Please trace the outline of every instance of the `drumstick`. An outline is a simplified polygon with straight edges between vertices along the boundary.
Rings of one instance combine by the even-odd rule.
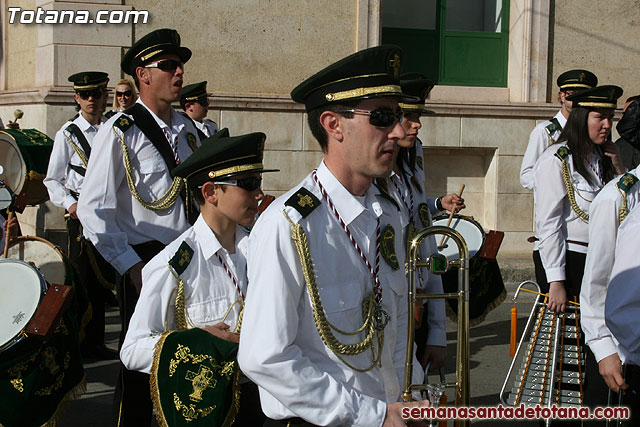
[[[449,227],[452,221],[455,209],[452,209],[449,216],[448,221],[446,226]],[[438,250],[441,250],[443,246],[446,237],[447,236],[443,235],[440,242],[438,246]],[[460,189],[457,197],[461,197],[465,187],[465,184],[461,184]]]
[[[9,238],[10,234],[9,231],[11,219],[12,219],[14,215],[14,211],[9,211],[9,214],[7,220],[7,229],[4,230],[4,234],[5,239],[3,253],[3,258],[7,258],[8,254],[9,242]]]

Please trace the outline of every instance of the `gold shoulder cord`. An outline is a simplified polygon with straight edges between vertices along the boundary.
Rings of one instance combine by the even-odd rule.
[[[545,132],[547,133],[548,139],[548,147],[554,144],[556,142],[553,139],[551,132],[549,132],[545,127]]]
[[[148,202],[144,201],[135,187],[129,152],[128,148],[125,143],[124,138],[116,131],[114,126],[113,128],[121,143],[123,151],[124,161],[128,186],[133,197],[145,208],[151,210],[164,210],[174,205],[185,183],[183,178],[178,177],[174,177],[171,187],[167,190],[168,191],[156,200]]]
[[[176,272],[171,265],[168,265],[169,270],[178,282],[178,286],[173,291],[176,292],[175,307],[175,321],[177,330],[183,330],[194,326],[189,321],[186,308],[185,289],[184,282]],[[168,320],[168,314],[169,308],[167,305],[167,316],[164,318]],[[165,331],[168,331],[167,325],[165,320]],[[169,304],[171,300],[171,296],[169,297]]]
[[[342,331],[330,323],[326,317],[315,279],[315,274],[307,237],[301,225],[293,223],[285,211],[283,209],[283,214],[292,226],[292,231],[291,235],[298,252],[308,292],[311,300],[316,327],[323,342],[345,365],[359,372],[367,372],[380,362],[384,340],[384,330],[376,331],[373,313],[374,303],[374,297],[373,293],[363,301],[363,307],[364,323],[360,328],[352,332]],[[346,361],[343,356],[360,354],[366,350],[371,347],[373,363],[365,369],[355,367]],[[350,344],[342,344],[333,334],[332,329],[343,335],[355,335],[364,331],[366,336],[360,343]],[[373,334],[377,334],[378,352],[376,356]]]
[[[621,224],[626,217],[628,213],[627,198],[627,194],[619,188],[617,184],[616,183],[616,188],[620,194],[622,199],[622,201],[621,205],[619,209],[619,224]]]
[[[573,183],[571,177],[568,165],[566,159],[562,159],[562,175],[563,179],[566,189],[568,198],[571,206],[573,210],[576,214],[583,222],[588,223],[589,221],[589,215],[580,209],[576,202]]]
[[[85,154],[79,146],[67,135],[66,131],[63,131],[65,137],[69,142],[76,153],[79,157],[83,164],[86,169],[88,164],[88,160],[85,155]]]

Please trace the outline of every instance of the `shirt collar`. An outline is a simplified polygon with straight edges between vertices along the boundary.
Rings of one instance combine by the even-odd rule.
[[[567,120],[563,114],[561,109],[555,116],[555,117],[558,121],[563,130],[566,124]]]
[[[355,220],[362,213],[367,210],[338,180],[322,161],[317,170],[316,174],[344,222],[348,225]],[[376,216],[380,216],[382,212],[375,196],[377,190],[372,184],[365,193],[365,205],[373,207]],[[378,209],[375,208],[377,205]]]
[[[205,221],[201,214],[199,215],[193,226],[195,236],[203,256],[205,259],[209,259],[221,250],[225,250],[219,242],[215,234]],[[241,226],[237,226],[236,231],[235,238],[236,252],[246,253],[246,249],[248,242],[248,233]]]
[[[172,133],[178,133],[184,128],[185,124],[185,119],[182,115],[175,111],[175,109],[171,108],[171,121],[172,125],[170,130],[168,125],[161,119],[143,102],[141,98],[138,98],[136,102],[139,103],[145,107],[160,127],[160,128],[164,130],[168,130]]]
[[[100,117],[100,121],[97,125],[93,125],[87,121],[84,117],[80,111],[77,118],[73,121],[78,127],[79,127],[81,131],[86,132],[90,130],[97,130],[104,120],[103,116]]]

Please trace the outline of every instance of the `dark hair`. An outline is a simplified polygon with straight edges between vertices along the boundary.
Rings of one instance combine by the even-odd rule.
[[[627,103],[632,102],[638,100],[640,100],[640,95],[637,95],[626,98],[628,99],[624,102]]]
[[[352,109],[356,107],[359,101],[355,101],[351,102],[347,102],[338,104],[331,104],[322,106],[308,112],[308,124],[312,134],[318,142],[323,152],[326,153],[328,148],[328,134],[320,122],[320,117],[323,112],[327,111],[336,112],[347,109]],[[353,113],[338,113],[349,120],[354,117]]]
[[[594,111],[583,107],[574,107],[560,136],[556,144],[560,144],[565,143],[571,151],[573,164],[576,171],[590,183],[594,184],[591,176],[588,172],[585,164],[587,160],[588,155],[594,151],[599,149],[590,138],[587,124],[589,112]],[[611,159],[606,156],[602,156],[602,165],[603,179],[605,183],[612,179],[615,175],[615,171]]]
[[[186,111],[186,104],[191,102],[186,102],[188,101],[184,100],[181,98],[179,102],[180,106],[182,109],[182,110]]]
[[[196,186],[191,188],[191,194],[194,201],[200,206],[204,205],[205,201],[204,198],[202,194],[202,186]]]

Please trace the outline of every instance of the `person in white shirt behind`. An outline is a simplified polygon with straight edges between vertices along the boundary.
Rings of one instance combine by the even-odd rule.
[[[184,86],[181,91],[180,102],[181,107],[184,111],[184,115],[192,119],[198,131],[200,139],[212,136],[218,129],[218,125],[213,121],[206,118],[209,104],[207,89],[206,90],[207,81],[196,83]]]

